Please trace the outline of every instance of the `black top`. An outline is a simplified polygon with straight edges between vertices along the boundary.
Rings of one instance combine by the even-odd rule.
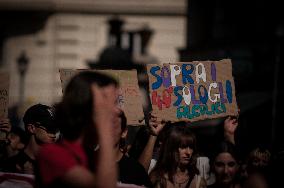
[[[119,168],[119,172],[118,181],[123,182],[121,183],[133,184],[148,187],[152,187],[152,184],[148,175],[143,166],[137,161],[129,157],[124,155],[118,163]]]

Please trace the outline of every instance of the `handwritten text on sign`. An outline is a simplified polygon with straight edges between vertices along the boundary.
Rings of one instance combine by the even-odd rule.
[[[1,71],[0,72],[0,118],[6,118],[8,117],[8,113],[9,95],[9,73]]]
[[[120,84],[118,100],[118,106],[124,111],[127,118],[127,121],[129,125],[143,125],[144,123],[145,122],[140,120],[144,117],[142,102],[142,96],[141,96],[138,83],[137,72],[136,70],[91,70],[93,71],[97,71],[108,75],[114,78],[119,81]],[[77,73],[81,71],[89,71],[85,69],[74,70],[76,69],[61,69],[59,70],[60,74],[60,77],[62,85],[63,91],[69,80]]]
[[[196,62],[171,64],[155,65],[148,65],[147,69],[148,69],[151,99],[153,108],[163,119],[174,121],[182,120],[193,121],[210,118],[221,117],[227,115],[237,115],[237,106],[235,96],[235,90],[231,67],[231,60],[223,60],[221,61],[212,61]]]

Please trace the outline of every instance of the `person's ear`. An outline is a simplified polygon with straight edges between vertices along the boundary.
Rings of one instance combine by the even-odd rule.
[[[128,133],[128,129],[126,129],[122,132],[121,137],[122,138],[126,138]]]
[[[28,132],[32,134],[36,133],[35,132],[35,126],[32,124],[27,124],[27,126],[26,127]]]

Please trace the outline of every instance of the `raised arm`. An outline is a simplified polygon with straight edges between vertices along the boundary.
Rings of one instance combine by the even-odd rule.
[[[145,169],[147,171],[148,171],[151,161],[154,149],[155,144],[157,139],[157,137],[165,125],[165,124],[162,120],[158,118],[152,113],[150,113],[150,118],[149,122],[150,134],[148,141],[144,149],[139,158],[139,161]]]
[[[11,131],[11,124],[9,119],[7,118],[0,118],[0,131],[4,131],[9,132]]]
[[[93,102],[93,114],[92,116],[96,132],[97,132],[97,139],[96,141],[99,145],[99,149],[95,152],[96,158],[95,169],[95,173],[93,173],[88,169],[81,165],[77,165],[73,167],[64,175],[62,180],[67,187],[94,188],[112,188],[116,187],[117,179],[117,172],[115,156],[114,150],[113,131],[113,122],[116,112],[116,89],[114,86],[100,87],[92,84]]]
[[[0,118],[0,135],[1,133],[0,139],[1,141],[5,141],[6,143],[7,139],[7,135],[11,130],[11,124],[9,119],[7,118]]]
[[[93,93],[95,96],[94,105],[93,103],[94,109],[94,122],[96,126],[98,134],[98,142],[100,147],[98,153],[98,158],[96,166],[96,183],[97,187],[107,188],[111,188],[116,186],[117,178],[117,170],[116,166],[115,153],[113,147],[114,147],[113,132],[113,121],[116,116],[116,113],[118,113],[118,110],[116,106],[117,94],[117,88],[113,86],[109,86],[101,88],[96,87],[98,86],[93,86],[92,89]]]
[[[235,144],[235,132],[238,126],[238,118],[234,116],[229,116],[225,119],[224,124],[224,136],[225,140],[226,140],[234,144]]]

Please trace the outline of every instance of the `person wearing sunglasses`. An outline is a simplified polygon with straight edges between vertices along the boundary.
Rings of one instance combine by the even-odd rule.
[[[48,143],[54,143],[56,140],[58,134],[58,130],[55,126],[54,121],[54,115],[53,108],[49,106],[42,104],[35,104],[26,110],[24,115],[23,120],[25,127],[25,131],[28,137],[28,142],[24,149],[17,154],[17,155],[7,159],[6,163],[5,161],[4,171],[17,173],[34,174],[35,157],[39,149],[43,144]]]

